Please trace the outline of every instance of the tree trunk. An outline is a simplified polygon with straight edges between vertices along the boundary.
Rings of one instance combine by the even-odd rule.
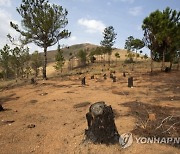
[[[38,75],[38,68],[36,68],[35,75],[36,78]]]
[[[172,60],[170,60],[170,63],[169,68],[171,72],[172,66],[172,62],[173,64]]]
[[[152,51],[150,52],[151,56],[151,74],[153,71],[153,60],[152,55]]]
[[[136,52],[136,61],[135,61],[137,64],[137,49]]]
[[[179,70],[180,64],[180,58],[179,56],[178,61],[177,70]]]
[[[164,70],[165,66],[165,50],[163,50],[163,55],[162,66],[161,70]]]
[[[43,79],[46,79],[47,80],[46,72],[47,60],[47,47],[44,47],[44,60],[43,73]]]

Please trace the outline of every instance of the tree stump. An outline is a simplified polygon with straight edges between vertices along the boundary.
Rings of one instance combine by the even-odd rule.
[[[133,77],[129,77],[131,78],[128,78],[128,87],[133,87]]]
[[[170,67],[166,67],[164,71],[167,73],[171,71]]]
[[[113,76],[112,80],[113,78],[113,82],[116,82],[116,76]]]
[[[36,84],[36,82],[34,78],[31,78],[31,84]]]
[[[4,109],[0,103],[0,111],[4,111]]]
[[[119,139],[119,135],[120,136],[118,132],[115,124],[114,117],[115,117],[112,109],[111,106],[108,106],[104,103],[106,102],[96,102],[90,106],[89,111],[86,115],[87,122],[88,126],[88,129],[85,130],[86,140],[88,140],[96,144],[96,143],[107,144],[113,144],[118,143]]]
[[[113,78],[113,74],[111,73],[110,73],[110,78],[114,79]]]
[[[107,75],[105,73],[103,76],[105,80],[107,79]]]
[[[123,77],[126,77],[126,73],[124,71],[123,73]]]
[[[82,85],[83,85],[87,84],[85,82],[85,77],[83,77],[82,81]]]
[[[94,75],[93,76],[92,74],[91,79],[94,79]]]

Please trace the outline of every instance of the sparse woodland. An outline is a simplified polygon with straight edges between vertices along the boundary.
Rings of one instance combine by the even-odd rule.
[[[19,35],[17,41],[12,34],[7,34],[10,43],[4,45],[0,52],[0,151],[6,153],[123,153],[141,153],[145,151],[149,154],[161,151],[164,153],[179,153],[180,144],[175,143],[161,144],[138,144],[134,141],[132,146],[125,151],[119,144],[119,135],[130,132],[134,138],[141,137],[157,137],[161,138],[176,137],[180,137],[180,70],[180,11],[172,9],[168,7],[163,10],[156,10],[149,14],[143,21],[141,26],[143,34],[142,38],[137,38],[131,35],[125,40],[124,49],[115,48],[115,43],[121,34],[116,33],[116,29],[112,25],[105,28],[102,34],[102,38],[98,45],[87,43],[69,46],[61,44],[62,39],[66,39],[70,37],[72,33],[66,28],[71,26],[68,20],[68,10],[59,5],[50,3],[48,0],[22,0],[21,5],[17,8],[17,12],[21,18],[21,25],[15,24],[12,20],[9,24]],[[43,49],[41,51],[35,50],[32,54],[28,46],[31,42]],[[55,50],[49,52],[49,47],[57,45]],[[150,56],[144,49],[149,48]],[[87,140],[87,136],[91,139],[91,143]],[[113,141],[109,145],[109,138]]]

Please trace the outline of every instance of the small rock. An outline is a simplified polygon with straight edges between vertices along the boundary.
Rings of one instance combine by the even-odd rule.
[[[39,95],[44,96],[48,94],[49,93],[42,93]]]
[[[156,115],[153,113],[149,113],[149,118],[147,118],[151,121],[155,121],[156,119]]]

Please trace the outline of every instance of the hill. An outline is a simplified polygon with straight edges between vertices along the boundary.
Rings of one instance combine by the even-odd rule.
[[[70,58],[70,53],[73,53],[71,54],[76,55],[76,53],[79,53],[77,52],[83,49],[87,49],[88,47],[89,51],[89,52],[93,49],[99,46],[97,45],[96,45],[88,43],[83,43],[85,44],[76,44],[62,49],[63,51],[64,58],[67,60]],[[115,48],[112,53],[112,57],[111,55],[112,60],[115,60],[115,57],[114,55],[117,51],[120,55],[120,59],[124,61],[126,59],[127,51],[127,50]],[[57,54],[57,50],[51,50],[47,52],[47,57],[48,63],[55,62],[55,55]],[[43,56],[43,53],[40,54]]]
[[[70,57],[70,53],[74,54],[74,55],[80,50],[89,48],[90,50],[97,47],[97,45],[86,43],[82,44],[78,44],[67,47],[62,49],[63,51],[64,57],[67,61]],[[57,54],[57,50],[51,50],[47,52],[47,58],[48,62],[54,62],[55,60],[55,55]],[[42,55],[43,57],[43,53],[41,53]]]

